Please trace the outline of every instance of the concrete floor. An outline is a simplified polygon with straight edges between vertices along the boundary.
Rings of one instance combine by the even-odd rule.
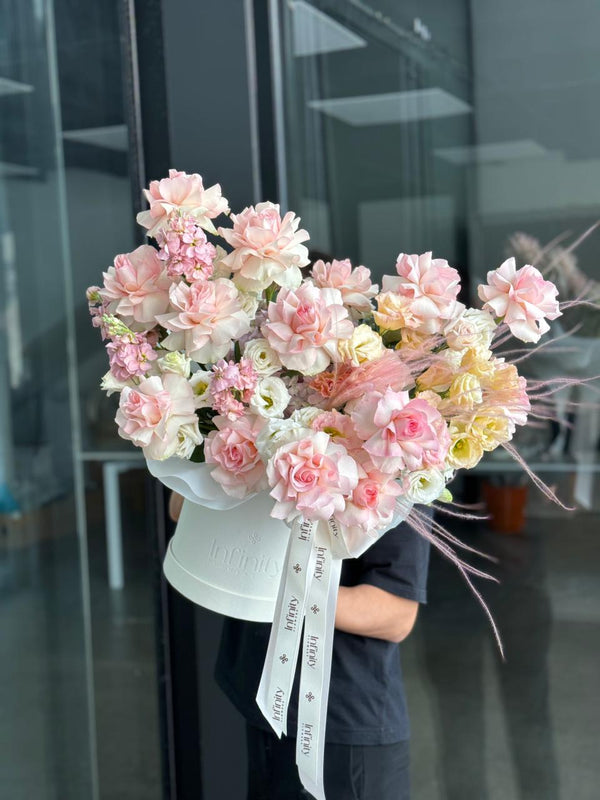
[[[510,537],[471,527],[467,541],[499,558],[500,587],[486,587],[486,595],[500,627],[506,651],[506,663],[500,662],[486,619],[453,568],[436,557],[431,563],[429,604],[421,610],[417,628],[402,650],[412,722],[413,797],[423,800],[596,800],[600,787],[598,693],[600,645],[600,604],[598,516],[581,514],[567,519],[531,518],[524,536]],[[90,796],[80,604],[75,536],[67,534],[28,539],[25,547],[2,547],[0,610],[0,797],[15,800],[83,800]],[[94,669],[101,800],[160,800],[160,763],[150,549],[142,531],[142,508],[134,503],[125,514],[126,588],[117,594],[107,588],[103,529],[98,496],[91,498],[89,542],[94,648]],[[245,765],[242,723],[211,681],[212,647],[206,648],[200,668],[206,800],[243,800]],[[220,627],[217,618],[199,611],[199,625],[211,635],[203,641],[216,644]],[[225,782],[220,764],[229,765]]]

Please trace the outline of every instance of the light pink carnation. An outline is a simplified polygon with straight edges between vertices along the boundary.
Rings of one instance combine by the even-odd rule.
[[[353,269],[349,259],[339,261],[335,260],[327,263],[321,260],[315,261],[311,273],[315,284],[322,288],[328,287],[339,289],[345,306],[354,310],[360,314],[368,313],[371,309],[371,299],[378,293],[378,286],[371,283],[371,273],[369,269],[363,266],[358,266]]]
[[[350,413],[358,434],[365,442],[364,448],[369,454],[375,466],[385,472],[394,472],[403,469],[414,470],[429,466],[442,466],[450,444],[450,440],[445,421],[438,410],[422,399],[410,399],[408,392],[396,392],[389,389],[384,392],[371,392],[354,403]]]
[[[162,228],[167,225],[168,217],[172,212],[177,211],[193,217],[200,226],[211,232],[217,233],[211,220],[223,213],[227,213],[229,209],[227,199],[222,197],[220,184],[216,184],[205,190],[201,176],[171,169],[168,178],[150,182],[149,189],[143,191],[150,205],[150,209],[137,214],[137,222],[148,230],[148,236],[154,236]]]
[[[362,471],[358,483],[345,507],[337,516],[339,522],[351,529],[356,528],[367,534],[374,534],[379,530],[387,528],[392,522],[396,506],[397,497],[402,494],[402,489],[399,483],[390,476],[378,471],[372,466],[366,471]]]
[[[262,332],[272,348],[277,352],[282,363],[287,368],[298,371],[305,375],[314,375],[326,369],[331,362],[340,360],[337,347],[339,339],[348,339],[352,334],[354,327],[343,304],[339,290],[327,288],[322,289],[315,286],[310,282],[305,282],[297,290],[281,289],[275,303],[271,302],[268,308],[268,322],[262,326]]]
[[[157,358],[157,354],[144,334],[135,334],[134,338],[129,335],[117,336],[105,346],[109,355],[111,373],[119,380],[124,382],[135,376],[142,376],[152,367],[151,362]]]
[[[156,376],[142,379],[137,387],[126,387],[121,391],[119,408],[115,418],[121,437],[131,441],[137,446],[141,447],[148,458],[162,460],[173,456],[179,444],[178,433],[183,425],[197,425],[192,387],[186,379],[174,373],[166,373],[160,377]]]
[[[321,412],[311,423],[311,428],[316,431],[322,431],[328,434],[332,439],[334,443],[343,445],[350,452],[360,449],[362,446],[362,442],[357,435],[352,419],[347,415],[336,410]]]
[[[205,233],[191,216],[171,215],[167,227],[157,233],[156,238],[160,246],[159,258],[166,263],[167,274],[173,278],[183,277],[190,283],[211,277],[214,269],[213,264],[216,254],[216,248],[208,241]]]
[[[219,430],[211,432],[205,440],[205,463],[216,466],[211,472],[212,477],[220,484],[225,492],[231,496],[241,498],[252,492],[257,492],[267,488],[266,471],[255,444],[257,436],[264,424],[264,420],[258,416],[247,414],[232,422],[220,416],[213,419]]]
[[[154,327],[156,315],[163,313],[169,306],[169,289],[171,282],[167,276],[155,249],[148,245],[142,245],[131,253],[119,255],[115,257],[113,266],[103,273],[104,281],[104,288],[100,290],[100,295],[109,312],[119,315],[127,323],[134,322],[144,326]]]
[[[310,237],[305,230],[298,230],[300,219],[290,211],[281,219],[279,205],[264,201],[255,207],[247,207],[239,214],[230,216],[234,223],[233,228],[220,228],[219,232],[235,250],[222,259],[222,264],[228,267],[234,274],[234,281],[244,290],[257,292],[261,291],[273,283],[289,288],[294,288],[300,285],[302,278],[300,268],[309,264],[307,248],[301,243]]]
[[[441,331],[447,321],[454,317],[457,302],[456,298],[460,289],[460,277],[456,269],[449,266],[445,259],[433,259],[431,251],[420,255],[409,255],[400,253],[396,265],[398,276],[384,276],[382,286],[384,292],[394,292],[411,300],[410,307],[405,314],[407,326],[425,333],[436,333]]]
[[[554,320],[561,315],[557,299],[558,291],[553,283],[545,280],[539,270],[528,264],[517,270],[515,258],[508,258],[498,269],[488,272],[487,277],[488,285],[479,285],[478,290],[479,297],[484,303],[484,309],[491,311],[495,316],[503,319],[515,337],[525,342],[536,342],[550,329],[546,319]]]
[[[200,281],[188,286],[185,282],[172,284],[170,291],[170,302],[175,311],[158,317],[158,322],[171,332],[161,343],[167,350],[184,350],[189,357],[201,363],[208,363],[216,361],[226,355],[232,346],[232,340],[236,339],[249,331],[250,321],[240,302],[238,291],[234,284],[228,279],[217,279],[213,281]]]
[[[349,497],[358,483],[358,471],[356,463],[343,446],[334,444],[326,433],[316,432],[313,436],[284,445],[278,449],[267,465],[267,475],[272,497],[277,501],[272,513],[273,517],[291,521],[300,516],[310,519],[327,520],[345,507],[345,498]]]

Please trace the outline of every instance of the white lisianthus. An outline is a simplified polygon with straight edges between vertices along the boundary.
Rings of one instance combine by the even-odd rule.
[[[121,381],[114,376],[110,370],[101,378],[101,390],[106,392],[108,397],[115,393],[119,393],[126,387],[133,387],[136,385],[133,380]]]
[[[212,398],[209,391],[211,382],[215,374],[201,369],[193,374],[189,381],[192,387],[194,395],[195,405],[197,409],[212,405]]]
[[[201,444],[203,439],[198,427],[198,421],[182,425],[177,433],[178,444],[175,455],[183,459],[189,460],[193,454],[195,448]]]
[[[445,491],[445,481],[443,473],[440,470],[432,468],[412,472],[407,476],[408,488],[405,496],[414,503],[429,504],[438,498]]]
[[[296,410],[292,414],[292,419],[298,424],[309,429],[316,417],[323,413],[323,409],[313,406],[306,406]]]
[[[170,372],[181,375],[182,377],[187,378],[190,376],[191,366],[191,360],[183,352],[177,351],[172,351],[167,353],[157,361],[157,365],[162,373]]]
[[[471,308],[467,308],[459,316],[451,321],[444,331],[448,346],[453,350],[458,351],[468,348],[479,350],[486,350],[490,347],[494,332],[497,326],[491,314],[487,311]]]
[[[365,324],[361,324],[356,327],[349,339],[343,339],[338,342],[338,350],[340,357],[344,360],[350,361],[354,366],[358,366],[363,363],[379,358],[382,355],[384,347],[381,335]]]
[[[260,375],[268,376],[273,374],[281,368],[281,363],[275,350],[269,344],[265,338],[257,338],[247,342],[244,349],[243,356],[250,360],[257,373]]]
[[[259,415],[266,418],[282,417],[283,413],[287,407],[291,398],[285,383],[280,378],[272,376],[266,376],[259,379],[249,404],[250,408]]]
[[[314,431],[299,424],[291,418],[286,419],[276,418],[274,419],[268,419],[265,425],[259,433],[256,439],[255,445],[262,459],[265,463],[270,459],[281,446],[313,435]]]
[[[232,271],[231,271],[230,267],[222,263],[223,259],[227,256],[227,251],[219,245],[217,245],[215,258],[213,260],[213,272],[212,279],[223,278],[231,278]]]
[[[242,308],[252,320],[255,316],[260,303],[259,297],[256,293],[240,290],[238,290],[239,294],[238,295]]]

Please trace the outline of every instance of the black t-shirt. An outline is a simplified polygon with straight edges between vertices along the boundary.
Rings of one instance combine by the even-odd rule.
[[[398,645],[384,640],[351,634],[335,630],[326,733],[326,742],[339,744],[374,745],[395,743],[409,738],[409,725]],[[430,544],[405,523],[385,534],[359,558],[344,560],[340,585],[370,584],[398,596],[422,603],[426,602],[426,586]],[[270,727],[257,706],[255,700],[272,625],[226,618],[215,673],[217,683],[249,723],[268,731]],[[298,669],[290,703],[287,728],[289,736],[296,736],[297,706],[299,673]]]

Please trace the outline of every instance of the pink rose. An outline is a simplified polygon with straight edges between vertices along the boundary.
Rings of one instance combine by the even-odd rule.
[[[350,338],[354,329],[353,323],[348,318],[348,310],[343,306],[340,290],[327,288],[321,289],[309,282],[302,284],[297,290],[281,289],[275,303],[269,303],[267,321],[262,327],[262,332],[272,348],[277,352],[283,365],[289,369],[296,370],[305,375],[314,375],[326,369],[331,362],[340,360],[337,345],[339,340]]]
[[[252,492],[257,492],[267,488],[265,467],[256,448],[256,438],[264,424],[264,420],[257,416],[247,414],[234,421],[221,417],[215,417],[213,421],[217,424],[218,430],[210,433],[205,441],[205,462],[216,466],[211,472],[212,476],[230,496],[241,498]]]
[[[277,450],[267,465],[267,475],[272,497],[277,501],[272,513],[273,517],[291,521],[300,516],[310,519],[326,520],[344,508],[346,499],[356,487],[358,480],[357,464],[348,454],[344,447],[334,444],[325,432],[317,432],[313,436],[284,445]]]
[[[557,299],[558,291],[553,283],[545,280],[539,270],[528,264],[517,270],[515,258],[508,258],[498,269],[488,272],[487,277],[488,285],[479,285],[478,290],[479,297],[484,303],[483,308],[490,311],[497,317],[503,319],[515,337],[525,342],[536,342],[550,329],[546,319],[554,320],[561,315]]]
[[[137,387],[126,387],[121,391],[119,407],[115,418],[120,436],[141,447],[148,458],[162,460],[173,456],[179,444],[178,434],[181,427],[185,425],[192,425],[197,429],[193,390],[189,382],[179,374],[167,373],[160,377],[156,376],[142,379]]]
[[[343,304],[361,314],[365,314],[371,312],[371,298],[377,294],[378,286],[371,283],[371,273],[369,269],[363,266],[358,266],[353,269],[349,259],[339,261],[334,259],[331,263],[319,260],[314,263],[311,272],[314,284],[322,288],[336,288],[341,292]]]
[[[204,189],[202,178],[199,174],[191,174],[171,169],[168,178],[152,181],[144,193],[150,205],[150,209],[137,214],[137,222],[148,230],[148,235],[153,236],[167,224],[169,215],[175,211],[194,217],[199,225],[213,233],[217,232],[210,220],[229,211],[228,202],[222,195],[220,184]]]
[[[100,290],[100,296],[110,312],[118,315],[127,322],[134,322],[147,327],[154,327],[156,315],[163,313],[169,306],[169,289],[171,282],[167,276],[155,249],[148,245],[142,245],[132,252],[116,256],[114,260],[114,266],[103,273],[104,281],[104,288]]]
[[[402,494],[402,489],[399,483],[388,475],[378,471],[372,465],[368,472],[363,471],[358,483],[344,509],[336,516],[340,523],[350,528],[357,528],[367,534],[373,534],[391,525],[395,511],[397,497]]]
[[[175,311],[158,317],[158,322],[171,332],[161,343],[167,350],[184,350],[189,357],[200,363],[214,362],[226,355],[230,349],[233,341],[249,331],[250,321],[240,302],[238,291],[234,284],[228,279],[217,279],[213,281],[201,281],[188,285],[184,282],[173,284],[170,290],[170,302]]]
[[[377,468],[387,473],[396,472],[403,469],[416,470],[428,466],[443,466],[450,442],[446,424],[439,411],[424,400],[418,399],[410,400],[408,392],[397,392],[389,389],[384,392],[371,392],[353,403],[351,415],[358,434],[365,442],[364,447]]]
[[[234,249],[231,253],[224,257],[221,263],[229,268],[234,274],[234,280],[239,287],[247,291],[260,292],[274,282],[288,288],[294,288],[300,285],[302,278],[300,268],[309,263],[307,248],[301,243],[310,237],[305,230],[298,230],[300,219],[290,211],[281,219],[279,205],[264,201],[255,207],[247,207],[239,214],[230,216],[234,223],[233,228],[220,228],[219,232]]]
[[[457,303],[456,298],[460,289],[460,277],[457,270],[449,266],[445,259],[433,259],[431,251],[420,255],[400,254],[396,264],[397,276],[384,276],[382,286],[384,293],[393,292],[410,299],[410,306],[403,311],[408,326],[424,333],[438,333],[454,315]]]

